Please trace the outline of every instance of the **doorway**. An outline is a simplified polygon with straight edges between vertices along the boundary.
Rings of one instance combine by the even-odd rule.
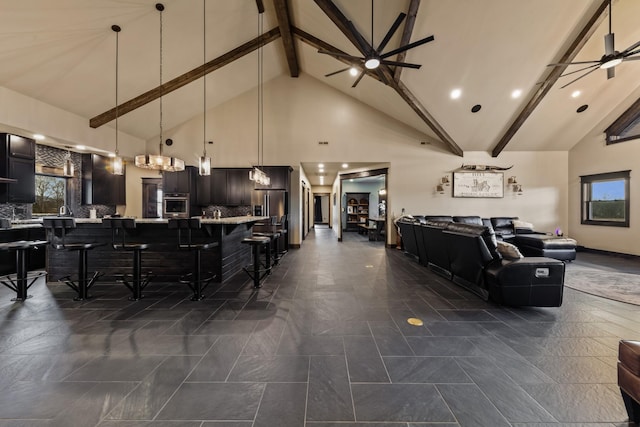
[[[329,219],[331,215],[330,210],[330,202],[329,204],[330,196],[328,193],[314,193],[314,204],[313,202],[314,210],[314,225],[316,224],[329,225]]]

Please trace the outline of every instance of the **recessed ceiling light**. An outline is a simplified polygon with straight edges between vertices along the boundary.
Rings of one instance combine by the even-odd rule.
[[[450,95],[451,99],[459,99],[462,93],[461,89],[455,89],[451,91]]]
[[[76,149],[81,150],[85,150],[86,148],[86,146],[82,145],[76,145]]]
[[[356,76],[358,73],[358,69],[354,67],[351,67],[349,70],[350,75],[352,76]]]
[[[40,141],[45,139],[45,136],[41,134],[35,134],[33,135],[34,139],[39,140],[40,140]]]
[[[471,113],[475,113],[479,111],[480,111],[481,107],[482,108],[480,104],[477,104],[473,106],[471,110],[473,112]]]
[[[574,98],[576,98],[580,96],[581,92],[582,91],[576,90],[572,92],[571,96]]]
[[[586,104],[582,105],[575,111],[578,113],[584,112],[588,107],[588,105]]]
[[[522,90],[518,89],[512,91],[511,96],[514,99],[519,98],[522,94]]]
[[[319,165],[318,163],[318,168],[324,168],[324,164],[320,163]]]
[[[342,168],[347,168],[349,165],[347,163],[343,163],[342,166]]]

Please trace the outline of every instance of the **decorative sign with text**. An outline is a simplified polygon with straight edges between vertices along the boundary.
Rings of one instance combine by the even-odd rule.
[[[502,198],[504,195],[504,178],[503,173],[495,172],[453,172],[453,197],[482,198]]]

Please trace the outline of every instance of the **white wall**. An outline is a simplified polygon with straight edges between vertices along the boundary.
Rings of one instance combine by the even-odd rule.
[[[637,213],[640,209],[640,176],[634,172],[634,166],[637,166],[640,155],[640,140],[634,140],[606,146],[603,133],[590,135],[572,149],[569,154],[569,223],[570,235],[577,240],[579,245],[590,248],[636,255],[640,255],[640,247],[638,243],[640,236],[640,226]],[[631,170],[630,179],[630,227],[612,227],[592,225],[582,225],[580,215],[580,176],[594,174],[619,171]]]

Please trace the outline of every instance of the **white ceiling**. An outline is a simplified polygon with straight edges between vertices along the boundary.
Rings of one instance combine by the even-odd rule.
[[[434,41],[408,51],[405,61],[422,64],[421,70],[403,69],[402,81],[463,151],[492,151],[516,115],[551,69],[546,65],[558,59],[602,0],[448,0],[421,0],[411,41],[434,34]],[[119,99],[121,103],[159,86],[159,14],[154,7],[156,0],[0,0],[3,22],[0,32],[0,85],[89,119],[115,106],[115,34],[110,30],[113,24],[121,25]],[[559,89],[570,77],[561,78],[507,146],[505,150],[568,150],[589,133],[602,132],[621,110],[632,104],[640,94],[640,62],[626,62],[616,68],[616,78],[607,81],[605,70],[599,70],[567,88]],[[344,68],[344,64],[295,39],[300,70],[347,94],[437,139],[433,132],[391,88],[366,76],[354,90],[351,86],[354,78],[345,72],[325,79],[324,74]],[[167,81],[203,64],[203,31],[202,0],[164,0],[163,81]],[[258,36],[258,17],[255,0],[207,0],[207,62]],[[207,104],[209,109],[257,86],[255,52],[207,75]],[[327,17],[313,0],[288,0],[291,24],[353,55],[359,52]],[[171,128],[203,112],[201,79],[163,97],[164,128]],[[618,51],[640,40],[640,27],[636,22],[640,12],[639,0],[614,0],[613,5],[613,27]],[[120,130],[148,141],[159,133],[157,100],[119,118]],[[379,0],[375,1],[374,46],[378,44],[400,12],[407,12],[409,0]],[[367,40],[371,38],[371,0],[333,0]],[[280,38],[265,47],[264,81],[289,72]],[[605,18],[575,60],[599,59],[604,52]],[[278,26],[272,2],[265,0],[264,31]],[[402,25],[385,50],[398,48]],[[448,96],[453,88],[463,89],[461,98],[453,101]],[[514,88],[524,91],[520,99],[510,98]],[[476,115],[469,111],[475,103],[483,106]],[[576,108],[588,103],[588,110],[577,115]],[[583,92],[577,99],[570,96],[574,89]]]

